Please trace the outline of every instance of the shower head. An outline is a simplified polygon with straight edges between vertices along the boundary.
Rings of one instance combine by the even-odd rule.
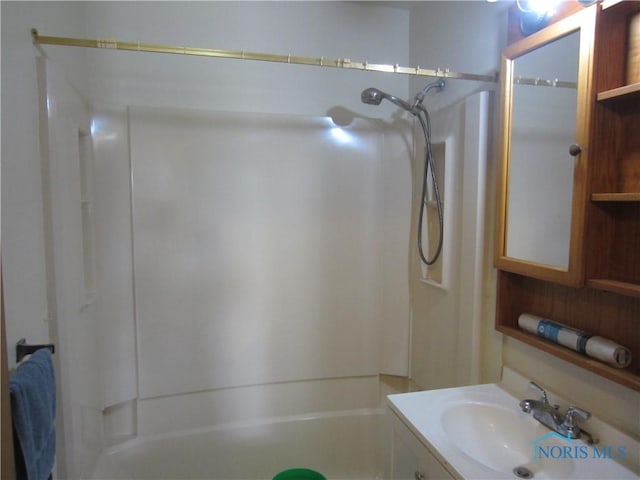
[[[361,94],[361,99],[363,103],[373,105],[380,105],[383,99],[387,99],[396,105],[412,113],[413,113],[413,107],[406,102],[392,95],[386,93],[374,87],[371,87],[364,90]]]
[[[380,105],[382,101],[384,93],[374,87],[370,87],[361,92],[361,101],[366,104],[375,105]]]
[[[427,92],[433,88],[443,89],[445,84],[443,78],[428,84],[414,97],[413,105],[373,87],[365,89],[361,94],[361,99],[363,103],[371,105],[380,105],[383,99],[386,99],[410,113],[419,120],[424,136],[426,146],[425,151],[425,165],[422,185],[422,196],[417,231],[418,237],[417,241],[420,258],[424,264],[431,266],[437,261],[441,253],[444,238],[442,204],[437,182],[432,156],[430,118],[427,110],[422,103]],[[423,227],[424,207],[427,202],[427,171],[431,174],[433,189],[437,211],[439,230],[439,237],[435,253],[431,259],[427,258],[423,251],[422,233]]]

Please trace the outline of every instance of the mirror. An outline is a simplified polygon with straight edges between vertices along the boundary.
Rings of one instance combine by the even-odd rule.
[[[513,60],[512,110],[507,209],[506,256],[567,269],[569,262],[569,252],[574,163],[567,147],[576,141],[577,85],[578,76],[579,30]],[[560,86],[548,86],[556,79],[562,79]],[[521,78],[533,80],[522,82]]]
[[[578,207],[584,204],[586,161],[585,149],[588,144],[588,126],[590,62],[593,30],[585,27],[590,17],[584,10],[512,45],[503,52],[502,75],[502,140],[496,266],[501,269],[561,283],[578,284],[580,280],[581,226],[583,221]]]

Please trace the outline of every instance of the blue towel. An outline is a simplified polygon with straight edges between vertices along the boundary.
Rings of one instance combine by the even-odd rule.
[[[14,433],[20,452],[16,448],[16,453],[21,453],[27,480],[45,480],[49,478],[53,469],[55,458],[55,442],[56,438],[55,429],[56,395],[55,379],[51,353],[45,349],[40,349],[24,362],[20,364],[10,381],[10,390]]]

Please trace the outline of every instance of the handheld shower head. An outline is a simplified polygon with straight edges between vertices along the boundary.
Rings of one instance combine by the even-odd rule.
[[[417,229],[417,240],[420,259],[425,264],[431,266],[437,261],[441,254],[444,236],[443,223],[443,210],[433,162],[431,147],[431,128],[429,113],[422,103],[427,92],[433,88],[443,89],[445,84],[443,78],[428,84],[414,97],[413,105],[373,87],[365,89],[361,94],[361,99],[363,103],[371,105],[380,105],[383,99],[386,99],[410,113],[419,120],[423,132],[426,145],[425,152],[425,165],[422,186],[422,198]],[[438,242],[433,256],[429,260],[423,251],[422,230],[423,221],[425,217],[425,205],[427,201],[427,181],[428,172],[430,172],[436,204],[439,230]]]
[[[371,87],[364,90],[361,94],[361,99],[363,103],[373,105],[380,105],[383,99],[387,99],[396,105],[412,113],[413,107],[403,100],[373,87]]]
[[[383,92],[373,87],[370,87],[361,92],[361,101],[366,104],[373,105],[378,105],[382,102],[383,96]]]

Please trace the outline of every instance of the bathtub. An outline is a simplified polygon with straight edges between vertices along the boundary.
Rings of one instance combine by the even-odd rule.
[[[135,438],[103,451],[98,460],[92,479],[243,479],[270,479],[277,473],[288,468],[301,467],[310,468],[322,473],[329,479],[383,479],[385,470],[387,431],[387,422],[383,407],[271,418],[246,422],[240,422]]]

